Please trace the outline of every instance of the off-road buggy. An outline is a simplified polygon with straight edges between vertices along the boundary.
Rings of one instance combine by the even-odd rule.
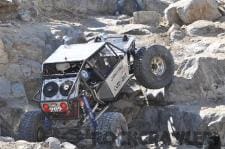
[[[146,88],[157,89],[168,86],[172,81],[174,70],[174,62],[171,53],[164,47],[160,45],[153,45],[148,48],[143,48],[137,49],[135,46],[135,38],[126,35],[117,37],[97,37],[87,43],[70,45],[62,45],[49,57],[43,62],[42,69],[42,87],[33,100],[38,100],[41,111],[30,111],[24,114],[19,126],[18,134],[18,138],[30,141],[40,141],[44,139],[46,131],[50,129],[52,121],[76,119],[80,125],[85,124],[85,122],[92,124],[92,129],[97,144],[103,144],[107,142],[111,142],[117,146],[121,145],[123,134],[128,131],[127,123],[123,115],[117,112],[106,112],[111,103],[117,101],[122,88],[130,78],[134,75],[139,84]],[[36,98],[40,95],[40,99]]]

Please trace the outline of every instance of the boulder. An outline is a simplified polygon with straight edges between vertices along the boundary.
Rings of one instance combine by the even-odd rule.
[[[79,148],[86,149],[93,148],[93,143],[92,139],[84,139],[82,140],[77,144]]]
[[[0,3],[0,20],[4,20],[14,18],[16,17],[16,13],[18,8],[18,4],[14,1],[10,0],[1,0]]]
[[[14,142],[15,140],[13,138],[9,137],[1,137],[0,135],[0,142]]]
[[[224,64],[225,65],[224,61],[224,57],[219,59],[215,57],[219,57],[217,56],[214,57],[216,58],[212,58],[205,56],[203,56],[199,55],[201,56],[192,57],[185,59],[178,67],[174,81],[168,90],[168,95],[167,93],[168,100],[175,102],[183,102],[198,101],[203,102],[209,100],[217,101],[220,100],[224,99],[225,95],[223,91],[225,87],[224,85],[225,79],[224,80],[225,71],[223,68]],[[203,53],[203,55],[213,55],[211,54],[207,54]]]
[[[160,13],[159,13],[155,11],[136,11],[138,12],[134,12],[133,15],[133,22],[136,24],[145,24],[157,26],[159,25],[161,18],[161,17]]]
[[[151,34],[152,30],[156,27],[149,27],[148,25],[138,24],[126,24],[125,26],[124,24],[122,28],[111,28],[117,32],[119,32],[119,34],[127,34],[138,35],[142,35]]]
[[[9,98],[9,97],[11,94],[11,82],[5,78],[2,78],[1,76],[0,81],[0,98],[7,98],[5,99]]]
[[[12,94],[13,98],[17,98],[26,97],[25,89],[23,84],[18,82],[14,82],[13,84],[12,82],[12,88],[11,86]]]
[[[147,29],[144,28],[140,29],[142,28],[138,29],[132,29],[128,31],[124,32],[124,34],[137,35],[148,35],[152,33]]]
[[[8,62],[8,53],[3,49],[5,49],[3,41],[0,39],[0,64],[7,64]]]
[[[32,148],[37,149],[58,149],[56,148],[61,149],[77,149],[77,147],[76,146],[72,144],[67,142],[63,142],[63,143],[56,146],[49,146],[47,142],[29,142],[22,140],[14,141],[14,139],[7,137],[0,137],[0,147],[6,149],[34,149]],[[56,140],[56,139],[57,138],[53,139]],[[50,139],[52,139],[51,137]]]
[[[183,31],[177,30],[175,30],[171,32],[170,35],[170,40],[172,41],[176,41],[181,40],[185,37],[185,33]]]
[[[23,113],[22,110],[22,109],[17,108],[13,107],[15,108],[5,107],[0,107],[0,128],[1,132],[0,134],[3,136],[8,136],[15,137],[16,132],[20,118],[21,114]],[[11,104],[17,104],[19,103],[15,103],[15,101],[10,103]],[[25,109],[24,105],[23,107],[20,107]],[[1,138],[0,140],[1,142]],[[9,140],[8,138],[7,140]]]
[[[176,24],[173,24],[168,30],[167,32],[170,37],[170,40],[173,41],[177,41],[183,39],[185,36],[186,35],[184,31],[182,30],[181,29],[180,25]]]
[[[167,33],[170,34],[172,34],[170,33],[176,30],[180,30],[181,28],[181,26],[175,23],[173,24],[172,25],[168,30]]]
[[[53,0],[40,0],[39,2],[39,6],[41,9],[49,12],[50,11],[64,10],[69,11],[72,13],[106,13],[104,14],[108,13],[112,14],[115,10],[116,6],[116,1],[114,0],[81,0],[83,1],[77,0],[72,0],[74,1],[68,0],[59,0],[56,2]],[[168,6],[168,3],[164,2],[162,1],[164,0],[138,0],[140,4],[141,7],[145,10],[156,11],[160,13]],[[135,11],[136,11],[134,4],[132,1],[126,1],[125,12],[126,13],[131,13]]]
[[[200,103],[191,103],[184,105],[170,105],[162,107],[158,106],[152,106],[143,108],[138,115],[139,115],[138,119],[133,120],[129,126],[129,130],[133,137],[140,138],[144,138],[144,136],[149,136],[148,140],[144,143],[151,144],[155,143],[155,140],[160,141],[164,144],[171,144],[173,141],[182,144],[193,144],[197,145],[202,144],[205,139],[206,139],[207,135],[214,134],[219,134],[222,144],[225,144],[224,137],[224,132],[225,124],[224,126],[225,114],[223,110],[219,110],[224,108],[224,105],[220,105],[212,103],[198,104]],[[208,107],[209,105],[214,107]]]
[[[130,24],[132,21],[133,20],[129,18],[127,19],[121,19],[116,22],[116,25],[121,25]]]
[[[216,41],[208,46],[206,50],[206,52],[216,54],[224,54],[225,52],[225,42],[224,42],[220,40],[219,40],[217,41]]]
[[[50,148],[48,149],[61,149],[60,144],[60,140],[58,140],[58,139],[53,137],[49,137],[49,138],[45,140],[46,145]]]
[[[74,1],[68,0],[58,0],[57,2],[53,0],[40,0],[39,3],[39,7],[44,10],[47,11],[51,11],[64,10],[71,11],[71,13],[75,13],[78,12],[82,13],[99,12],[103,12],[105,13],[110,12],[112,13],[115,9],[115,1],[113,0],[95,0],[91,1],[87,0],[79,1],[81,0],[72,0]]]
[[[78,149],[76,146],[68,142],[64,142],[60,145],[61,147],[61,149]]]
[[[225,30],[225,29],[221,24],[217,24],[210,21],[202,20],[198,20],[200,21],[195,21],[195,22],[187,26],[186,29],[187,34],[191,36],[215,36],[219,34],[224,32]]]
[[[200,20],[214,20],[220,17],[221,15],[218,9],[218,6],[216,1],[214,0],[181,0],[177,2],[169,5],[165,10],[165,17],[169,24],[175,23],[179,24],[183,23],[185,24],[189,24],[195,21]]]
[[[143,6],[144,10],[153,11],[155,11],[161,14],[162,14],[163,11],[169,4],[174,2],[175,1],[177,0],[142,0],[144,7]]]
[[[180,1],[178,1],[175,6],[175,4],[173,4],[169,5],[164,11],[164,16],[168,24],[171,25],[175,23],[176,24],[182,25],[183,23],[177,12],[177,4],[178,5]]]

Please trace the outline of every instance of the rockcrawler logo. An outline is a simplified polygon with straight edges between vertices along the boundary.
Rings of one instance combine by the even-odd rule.
[[[128,76],[125,71],[121,78],[122,79],[118,81],[114,87],[114,91],[117,91],[122,84]]]

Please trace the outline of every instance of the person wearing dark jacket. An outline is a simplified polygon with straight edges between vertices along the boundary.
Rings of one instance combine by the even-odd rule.
[[[116,9],[114,13],[114,15],[118,15],[123,14],[124,9],[125,5],[125,0],[116,0]],[[135,10],[138,11],[142,10],[142,7],[139,1],[137,0],[132,0],[134,5]]]

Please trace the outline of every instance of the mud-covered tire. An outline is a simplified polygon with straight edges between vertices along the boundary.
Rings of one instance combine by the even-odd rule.
[[[42,141],[45,139],[46,139],[46,133],[50,127],[50,121],[46,122],[46,118],[42,112],[40,111],[29,111],[24,114],[20,122],[18,130],[17,139],[20,140],[24,140],[33,142],[37,142]],[[47,124],[47,126],[44,125]]]
[[[169,50],[167,50],[164,46],[158,45],[154,45],[147,48],[141,48],[136,54],[134,58],[134,74],[138,82],[142,85],[147,88],[153,89],[157,89],[165,87],[167,87],[172,81],[174,73],[174,60],[172,55]]]
[[[128,132],[128,128],[127,123],[125,118],[121,113],[115,112],[105,112],[97,121],[97,123],[98,125],[96,129],[96,135],[95,137],[97,145],[97,148],[104,148],[107,146],[111,148],[114,147],[118,147],[122,146],[124,139],[125,134]]]

